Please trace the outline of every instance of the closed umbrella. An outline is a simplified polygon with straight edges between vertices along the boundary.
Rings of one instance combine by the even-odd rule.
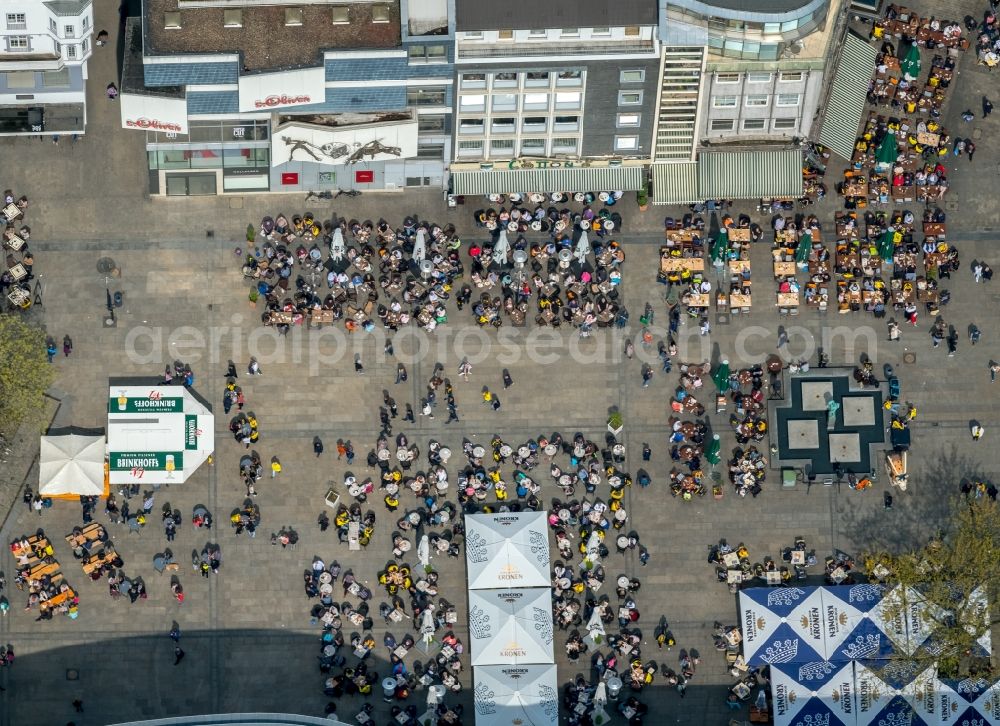
[[[430,557],[429,540],[428,535],[424,534],[421,538],[418,544],[417,551],[418,560],[421,566],[426,570],[429,566]]]
[[[510,245],[507,239],[506,230],[500,229],[499,236],[493,251],[492,258],[495,263],[499,265],[506,265],[508,261],[508,254],[510,250]]]
[[[426,230],[423,228],[419,228],[416,233],[416,237],[413,254],[413,260],[419,263],[421,261],[426,257]]]
[[[583,264],[591,250],[587,232],[584,229],[581,233],[574,252],[574,256],[578,263]]]
[[[800,238],[798,246],[796,249],[795,258],[796,262],[801,263],[805,263],[808,259],[812,245],[812,238],[809,232],[803,234]]]
[[[878,166],[890,166],[895,163],[898,153],[896,135],[892,132],[887,132],[876,151],[876,162]]]
[[[724,359],[713,373],[712,378],[715,383],[717,390],[721,393],[725,393],[729,387],[730,367],[728,359]]]
[[[714,434],[712,440],[709,445],[705,455],[710,464],[715,465],[721,461],[720,451],[721,453],[721,440],[719,434]]]
[[[717,235],[711,252],[711,256],[713,263],[720,264],[723,262],[728,252],[728,232],[724,229],[720,229]]]
[[[330,245],[330,258],[335,261],[339,261],[343,258],[345,251],[345,244],[342,231],[340,227],[338,227],[334,230]]]
[[[891,261],[895,245],[894,242],[894,230],[888,229],[880,236],[878,244],[879,255],[883,261]]]
[[[911,44],[906,54],[900,63],[900,67],[904,75],[904,79],[908,81],[912,81],[916,79],[920,73],[921,61],[919,48],[915,44]]]
[[[433,605],[429,605],[421,614],[421,623],[420,630],[421,642],[429,646],[434,641],[435,625],[433,611]]]
[[[604,642],[606,638],[606,632],[600,616],[600,611],[595,608],[586,626],[587,632],[584,640],[591,644],[592,647],[599,648]]]

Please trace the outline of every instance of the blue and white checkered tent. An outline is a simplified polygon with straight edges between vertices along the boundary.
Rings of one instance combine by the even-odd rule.
[[[895,660],[854,661],[855,685],[857,704],[857,726],[880,726],[892,724],[911,724],[912,707],[907,697],[907,688],[919,671],[919,667],[911,662]]]
[[[992,654],[991,631],[988,600],[984,589],[980,587],[971,593],[964,608],[964,619],[966,623],[966,627],[970,634],[980,633],[973,651],[973,656],[988,657]]]
[[[914,715],[912,722],[924,726],[964,726],[959,717],[968,712],[972,704],[955,690],[952,684],[941,680],[937,676],[936,668],[930,667],[918,676],[907,689],[907,697],[911,704]],[[974,720],[967,722],[970,726],[979,722]]]
[[[896,650],[892,639],[884,629],[886,618],[879,608],[884,596],[884,588],[875,584],[860,584],[862,585],[828,587],[823,590],[824,619],[826,658],[831,661],[840,662],[861,659],[879,659],[891,657]]]
[[[772,707],[775,726],[813,726],[817,724],[832,726],[855,726],[857,709],[853,664],[834,664],[823,660],[806,663],[785,663],[771,667],[772,695]]]
[[[557,667],[553,665],[497,665],[475,667],[474,702],[477,726],[508,726],[515,723],[524,726],[558,726],[559,699],[557,687]]]
[[[822,591],[821,587],[788,587],[784,588],[749,588],[741,592],[740,601],[745,661],[752,665],[787,663],[805,663],[825,660]]]
[[[981,691],[977,696],[974,703],[976,713],[980,715],[984,722],[993,726],[1000,724],[1000,682],[996,682]]]
[[[947,619],[949,613],[937,605],[929,602],[920,592],[911,587],[906,587],[904,596],[908,640],[905,652],[911,655],[919,650],[923,654],[934,656],[940,655],[940,646],[935,640],[932,634],[936,623]]]

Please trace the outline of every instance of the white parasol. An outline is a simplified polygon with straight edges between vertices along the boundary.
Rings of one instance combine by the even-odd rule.
[[[589,241],[587,232],[585,230],[581,232],[575,249],[574,256],[579,264],[585,263],[587,255],[591,252],[591,247]]]
[[[494,248],[492,257],[494,262],[499,265],[506,265],[508,261],[508,254],[510,250],[510,245],[507,239],[506,231],[501,229],[497,242]]]
[[[416,233],[416,240],[414,245],[413,260],[419,263],[426,258],[426,230],[423,228],[419,228]]]
[[[588,560],[595,565],[600,561],[599,550],[600,552],[601,539],[595,530],[588,539],[586,547],[586,560]]]
[[[334,231],[330,246],[330,255],[331,259],[338,262],[343,258],[345,251],[345,246],[342,231],[338,226]]]
[[[587,634],[584,638],[592,647],[597,648],[602,646],[606,641],[606,631],[600,616],[600,611],[595,608],[586,626],[587,630]]]
[[[433,643],[435,630],[435,623],[433,613],[434,605],[429,605],[421,614],[421,621],[420,630],[421,642],[429,646]]]
[[[418,544],[417,553],[418,560],[420,564],[425,570],[429,567],[430,553],[428,535],[424,534],[421,538]]]

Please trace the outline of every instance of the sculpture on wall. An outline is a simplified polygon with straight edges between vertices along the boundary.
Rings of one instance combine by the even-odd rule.
[[[295,161],[294,156],[295,152],[300,150],[304,152],[315,161],[322,163],[329,163],[329,161],[337,161],[348,155],[349,149],[347,145],[342,143],[328,143],[318,146],[307,141],[284,136],[283,139],[286,145],[292,147],[289,152],[289,161]],[[326,158],[325,160],[312,151],[314,150]]]

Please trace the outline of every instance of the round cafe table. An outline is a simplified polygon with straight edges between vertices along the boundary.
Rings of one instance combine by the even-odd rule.
[[[610,231],[614,229],[615,228],[615,224],[612,220],[608,219],[603,222],[603,225],[606,230]]]
[[[558,516],[561,522],[569,522],[571,514],[569,510],[565,508],[558,510]]]
[[[574,199],[576,202],[580,202],[582,203],[585,199],[585,194],[583,193],[577,193],[574,195]]]
[[[379,461],[388,461],[391,455],[388,449],[380,449],[377,453],[377,457]]]
[[[324,646],[323,651],[324,656],[328,657],[333,656],[336,652],[336,647],[330,644]]]
[[[389,482],[385,484],[385,488],[388,495],[393,496],[397,494],[399,490],[399,485],[395,482]]]
[[[565,590],[569,590],[572,585],[570,578],[563,577],[558,579],[556,584],[558,589]]]
[[[472,451],[473,457],[478,459],[482,458],[485,454],[485,449],[481,446],[476,445]]]
[[[403,448],[398,448],[396,452],[396,459],[401,462],[406,461],[408,457],[409,453],[407,449]]]
[[[586,219],[584,219],[580,221],[579,225],[581,229],[585,230],[589,229],[591,225],[589,221]]]
[[[509,201],[514,204],[520,204],[523,198],[520,193],[513,193],[508,195]]]
[[[576,445],[573,450],[574,456],[578,459],[582,458],[586,453],[586,448],[582,445]]]
[[[539,204],[543,203],[545,200],[545,196],[542,194],[537,192],[530,195],[530,200],[532,203]]]
[[[412,545],[410,541],[405,539],[401,539],[396,546],[400,552],[407,552],[411,550]]]
[[[439,456],[442,462],[443,463],[447,463],[451,456],[451,449],[444,447],[439,450]]]
[[[503,444],[500,448],[500,453],[502,457],[509,457],[512,453],[512,449],[508,444]]]
[[[322,595],[330,595],[333,591],[333,587],[331,583],[324,583],[320,586],[319,590]]]
[[[606,192],[600,192],[598,195],[599,200],[603,202],[607,202],[610,198],[610,195]]]
[[[436,488],[438,492],[442,494],[446,492],[449,487],[449,483],[445,480],[440,480],[436,482]]]
[[[512,232],[516,232],[518,229],[518,222],[514,221],[512,221],[508,223],[507,227],[508,231]]]
[[[407,519],[412,526],[416,526],[419,525],[421,518],[419,512],[412,512],[406,516]]]
[[[321,584],[329,584],[332,580],[332,576],[330,572],[324,571],[319,575],[319,580]]]
[[[542,224],[541,222],[536,220],[536,221],[531,222],[530,227],[533,231],[540,231],[542,228]]]
[[[493,203],[500,203],[504,200],[503,195],[497,194],[490,194],[488,197],[489,201]]]
[[[530,449],[526,446],[521,445],[517,451],[519,457],[526,458],[530,453]]]
[[[622,480],[620,476],[615,475],[608,478],[608,483],[612,488],[616,488],[622,485]]]
[[[491,219],[486,222],[485,225],[486,228],[491,231],[495,230],[497,228],[497,224],[496,221]]]
[[[557,446],[553,444],[549,444],[544,447],[544,453],[548,456],[554,456],[557,451]]]
[[[614,512],[614,520],[617,522],[623,523],[627,520],[628,516],[627,512],[624,508],[620,508]],[[620,540],[623,538],[619,538],[619,542]],[[626,540],[627,545],[627,537]]]
[[[569,474],[564,474],[559,478],[559,482],[561,486],[566,487],[571,485],[573,481]]]
[[[629,542],[629,540],[627,536],[622,535],[617,538],[616,542],[619,549],[627,549]]]
[[[628,588],[631,583],[630,579],[626,576],[622,575],[617,578],[617,586],[621,588]]]

